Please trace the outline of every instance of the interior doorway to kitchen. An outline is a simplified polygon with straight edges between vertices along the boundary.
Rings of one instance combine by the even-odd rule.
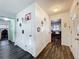
[[[59,45],[61,45],[61,19],[57,19],[59,20],[52,20],[51,23],[51,40],[54,44]]]

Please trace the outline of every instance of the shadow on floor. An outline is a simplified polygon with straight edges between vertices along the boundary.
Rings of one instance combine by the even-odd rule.
[[[38,55],[36,59],[74,59],[74,58],[69,47],[67,46],[56,45],[51,43],[49,43],[43,51]]]
[[[23,50],[17,46],[15,46],[10,42],[7,40],[3,40],[1,41],[0,42],[0,59],[34,59],[34,57],[29,53]]]

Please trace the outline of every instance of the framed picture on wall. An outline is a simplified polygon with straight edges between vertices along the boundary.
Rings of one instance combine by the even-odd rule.
[[[18,17],[17,19],[17,23],[19,21]]]
[[[44,21],[46,21],[46,18],[44,18]]]
[[[40,32],[41,28],[39,27],[37,27],[37,32]]]
[[[22,25],[20,22],[19,26],[21,27]]]
[[[67,23],[64,23],[64,27],[66,28],[67,27]]]
[[[24,34],[24,30],[22,30],[22,34]]]
[[[27,13],[29,14],[25,14],[25,19],[26,21],[31,20],[31,13]]]
[[[44,23],[42,20],[41,23],[42,27]]]

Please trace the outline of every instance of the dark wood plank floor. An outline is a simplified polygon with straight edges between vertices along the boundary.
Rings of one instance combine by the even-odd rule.
[[[34,59],[33,55],[32,57],[32,55],[18,47],[19,46],[15,46],[11,43],[7,41],[9,40],[2,40],[4,41],[0,41],[0,59]],[[39,54],[40,55],[36,57],[38,58],[34,58],[37,59],[74,59],[74,58],[71,52],[69,47],[67,46],[63,46],[55,45],[51,43],[49,43],[45,49]]]
[[[34,59],[32,55],[18,47],[19,46],[15,46],[7,40],[3,40],[1,41],[0,42],[0,59]]]
[[[74,58],[71,52],[69,47],[67,46],[63,46],[55,45],[51,43],[49,43],[46,48],[42,51],[36,59],[74,59]]]

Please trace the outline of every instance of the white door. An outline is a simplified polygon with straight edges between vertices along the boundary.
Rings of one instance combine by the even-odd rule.
[[[76,32],[75,30],[76,34],[76,39],[75,37],[76,43],[78,45],[76,45],[77,57],[79,59],[79,25],[77,22],[76,25],[75,28],[76,26]],[[78,23],[79,21],[77,21]]]

